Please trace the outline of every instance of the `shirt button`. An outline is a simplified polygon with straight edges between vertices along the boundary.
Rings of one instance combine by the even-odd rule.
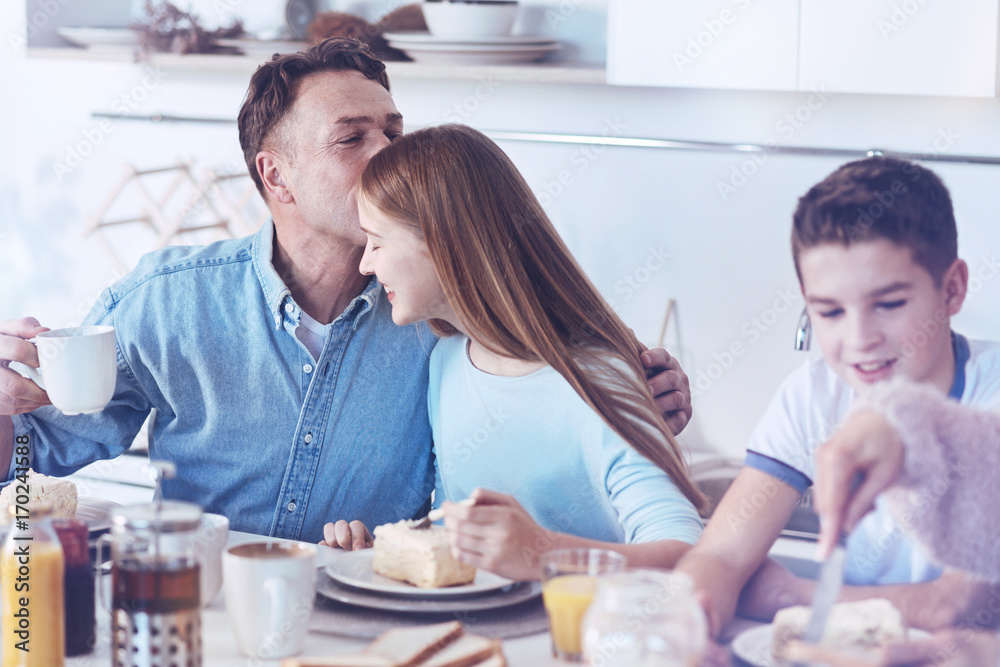
[[[307,444],[311,443],[313,439],[313,437],[311,433],[307,433],[304,437],[304,442]]]
[[[296,508],[296,504],[294,501],[290,501],[287,506],[287,510],[290,512],[294,512]]]
[[[288,302],[285,306],[285,311],[290,314],[294,312],[294,308],[293,304],[289,303]]]
[[[305,364],[303,367],[303,371],[307,374],[311,373],[313,369],[313,366],[309,364]]]

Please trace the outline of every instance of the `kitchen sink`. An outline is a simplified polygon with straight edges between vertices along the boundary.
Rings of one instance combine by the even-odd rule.
[[[691,466],[695,481],[704,494],[709,498],[711,508],[715,507],[728,489],[741,467],[740,463],[727,459],[714,459]],[[811,489],[808,489],[802,496],[798,505],[781,533],[782,537],[812,541],[817,541],[819,530],[819,518],[812,509]],[[710,514],[702,518],[710,519]]]

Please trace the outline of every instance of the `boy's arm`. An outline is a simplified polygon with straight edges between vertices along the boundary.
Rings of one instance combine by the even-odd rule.
[[[935,581],[918,583],[865,586],[843,586],[839,601],[854,601],[875,598],[886,598],[902,613],[904,622],[909,627],[930,631],[935,631],[969,622],[975,627],[994,628],[1000,626],[1000,615],[991,611],[997,607],[995,586],[957,570],[947,570]],[[787,606],[811,604],[815,589],[816,581],[796,577],[778,563],[768,560],[744,588],[739,607],[741,615],[764,621],[771,620],[776,611]],[[988,619],[983,620],[984,611],[989,613]]]
[[[841,594],[841,600],[849,601],[880,597],[888,599],[902,613],[904,622],[907,626],[930,631],[934,631],[966,623],[979,628],[995,628],[1000,626],[1000,615],[992,611],[997,608],[997,586],[957,570],[946,570],[937,580],[920,583],[873,586],[845,586]]]
[[[679,562],[676,569],[683,571],[694,579],[695,587],[703,596],[712,636],[718,636],[733,617],[742,588],[765,561],[768,551],[792,514],[801,494],[794,488],[757,469],[745,466],[737,476],[715,510],[701,539]]]

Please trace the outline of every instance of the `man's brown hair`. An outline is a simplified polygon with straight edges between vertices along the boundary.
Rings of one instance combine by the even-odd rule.
[[[390,87],[384,63],[374,56],[362,42],[353,39],[331,38],[311,45],[304,51],[274,55],[271,60],[259,66],[253,75],[238,116],[239,139],[250,175],[261,195],[266,198],[264,186],[256,165],[256,157],[292,107],[301,81],[310,75],[320,72],[354,70],[379,83],[388,91]]]
[[[800,282],[799,256],[803,250],[826,243],[836,243],[848,246],[855,243],[884,239],[911,250],[914,261],[928,271],[937,286],[957,257],[957,230],[949,192],[939,177],[927,168],[901,159],[877,156],[845,164],[814,186],[800,199],[793,217],[792,252]]]

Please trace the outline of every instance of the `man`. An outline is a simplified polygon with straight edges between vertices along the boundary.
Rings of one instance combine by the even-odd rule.
[[[164,493],[228,516],[234,529],[296,539],[319,540],[324,522],[345,516],[373,526],[422,513],[435,483],[426,403],[427,361],[436,338],[423,326],[396,327],[391,320],[389,305],[376,280],[358,272],[365,239],[360,229],[353,188],[368,159],[402,132],[402,119],[391,98],[384,65],[356,41],[331,39],[300,53],[280,55],[257,69],[239,115],[240,140],[250,172],[273,217],[255,236],[193,248],[167,248],[144,257],[133,272],[104,292],[86,322],[116,326],[119,374],[114,399],[100,414],[70,417],[59,414],[38,387],[6,367],[11,360],[38,367],[36,349],[26,341],[45,329],[30,318],[0,324],[0,414],[0,437],[0,466],[9,466],[12,442],[30,444],[35,470],[64,476],[95,460],[115,457],[127,449],[152,407],[157,409],[150,457],[174,461],[178,477],[165,483]],[[646,366],[661,369],[650,385],[673,429],[679,432],[691,415],[688,381],[676,361],[660,349],[645,353]]]

